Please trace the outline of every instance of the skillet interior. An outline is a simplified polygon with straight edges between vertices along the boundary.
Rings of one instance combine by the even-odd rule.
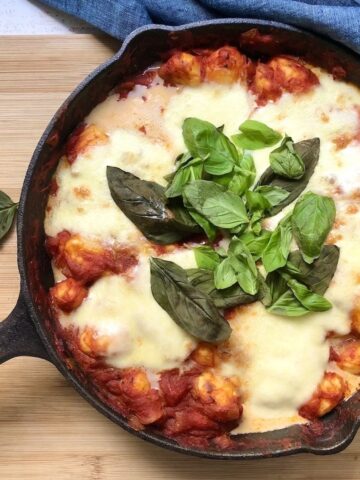
[[[79,371],[70,371],[57,352],[55,347],[58,341],[52,327],[46,292],[53,283],[50,261],[44,247],[44,229],[43,224],[50,179],[56,167],[64,140],[75,127],[107,94],[120,80],[142,71],[148,66],[161,59],[168,50],[175,48],[214,46],[227,43],[238,45],[239,34],[255,27],[263,33],[272,35],[271,41],[255,46],[248,47],[252,54],[280,53],[299,54],[315,64],[331,70],[335,66],[341,66],[347,71],[347,78],[360,87],[360,60],[355,54],[329,41],[286,26],[269,22],[256,22],[252,20],[224,20],[213,22],[202,22],[178,28],[164,27],[145,27],[133,33],[115,56],[89,76],[70,96],[55,115],[36,148],[24,182],[18,218],[18,258],[24,297],[33,321],[48,351],[52,361],[81,394],[96,408],[122,427],[140,437],[162,446],[182,452],[211,458],[230,459],[253,458],[284,455],[306,451],[319,454],[335,453],[350,443],[360,423],[360,391],[323,419],[308,426],[295,426],[271,432],[237,435],[237,448],[227,452],[181,447],[173,441],[157,435],[148,430],[138,432],[129,427],[126,420],[104,404]]]

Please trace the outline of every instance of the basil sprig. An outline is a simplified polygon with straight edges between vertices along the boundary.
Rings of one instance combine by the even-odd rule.
[[[189,282],[186,271],[174,263],[157,258],[150,259],[151,279],[151,288],[153,296],[157,302],[170,316],[177,324],[191,335],[200,340],[212,343],[217,343],[228,339],[231,332],[231,328],[227,322],[222,316],[209,295],[204,292]]]
[[[322,296],[327,289],[332,279],[337,267],[339,256],[339,248],[333,245],[325,245],[322,249],[318,258],[310,265],[304,262],[300,251],[291,252],[285,267],[269,274],[266,279],[266,283],[269,291],[269,296],[262,300],[268,311],[274,314],[285,316],[302,316],[314,312],[325,311],[331,308],[331,303]]]
[[[18,203],[13,202],[9,196],[5,192],[0,191],[0,241],[8,233],[13,223],[18,206]]]

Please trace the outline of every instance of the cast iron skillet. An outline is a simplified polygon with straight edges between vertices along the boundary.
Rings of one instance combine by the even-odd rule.
[[[50,262],[45,250],[43,221],[51,177],[56,167],[61,149],[68,135],[93,107],[105,98],[108,91],[127,76],[142,72],[146,67],[159,60],[167,50],[174,48],[215,46],[229,42],[238,45],[240,33],[256,27],[263,34],[269,35],[258,45],[248,45],[247,49],[253,53],[285,53],[302,55],[314,63],[330,70],[341,67],[347,72],[347,79],[360,86],[360,60],[354,53],[328,40],[288,26],[272,22],[228,19],[219,21],[201,22],[181,27],[148,26],[137,30],[129,36],[118,53],[86,78],[69,97],[54,116],[36,147],[23,184],[17,223],[18,263],[21,279],[20,295],[15,308],[6,320],[0,324],[0,363],[20,355],[33,356],[45,359],[53,363],[81,395],[100,412],[126,430],[143,439],[178,452],[218,459],[244,459],[287,455],[302,452],[321,454],[335,453],[346,447],[352,440],[360,424],[360,391],[320,421],[308,426],[294,426],[276,431],[257,434],[244,434],[236,437],[237,447],[233,450],[223,452],[182,447],[171,440],[158,435],[150,430],[136,431],[128,425],[127,420],[103,403],[81,373],[69,370],[56,349],[56,336],[52,329],[46,292],[53,283]]]

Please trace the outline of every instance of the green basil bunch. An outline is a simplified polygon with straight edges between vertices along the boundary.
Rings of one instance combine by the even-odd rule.
[[[239,128],[240,133],[228,138],[222,128],[197,118],[186,118],[183,124],[182,132],[187,151],[176,158],[174,172],[166,177],[168,183],[165,188],[153,182],[147,182],[117,168],[108,166],[108,182],[113,200],[150,241],[165,244],[183,240],[200,231],[206,234],[210,244],[194,248],[198,268],[186,271],[171,262],[153,258],[151,262],[151,284],[154,297],[176,322],[195,337],[211,342],[222,341],[230,335],[230,328],[218,310],[261,300],[269,312],[279,315],[298,316],[331,308],[331,304],[323,296],[335,272],[339,256],[338,247],[323,245],[336,217],[333,199],[310,192],[300,196],[306,187],[319,159],[320,141],[316,138],[294,143],[291,137],[282,135],[261,122],[247,119]],[[269,166],[255,185],[256,171],[251,151],[271,147],[280,144],[269,153]],[[272,232],[263,228],[263,220],[278,213],[298,198],[293,210],[288,212]],[[227,249],[214,246],[214,240],[219,237],[227,238]],[[258,270],[261,262],[267,274],[265,279]],[[297,243],[299,250],[291,252],[292,241]]]

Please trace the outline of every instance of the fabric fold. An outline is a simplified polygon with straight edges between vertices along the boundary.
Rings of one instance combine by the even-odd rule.
[[[273,0],[269,1],[259,0],[204,0],[197,1],[193,0],[41,0],[42,3],[82,19],[110,35],[122,40],[132,31],[137,28],[152,23],[157,23],[171,25],[180,25],[201,20],[208,20],[216,18],[246,18],[270,20],[285,23],[327,36],[342,43],[360,54],[360,0]]]

